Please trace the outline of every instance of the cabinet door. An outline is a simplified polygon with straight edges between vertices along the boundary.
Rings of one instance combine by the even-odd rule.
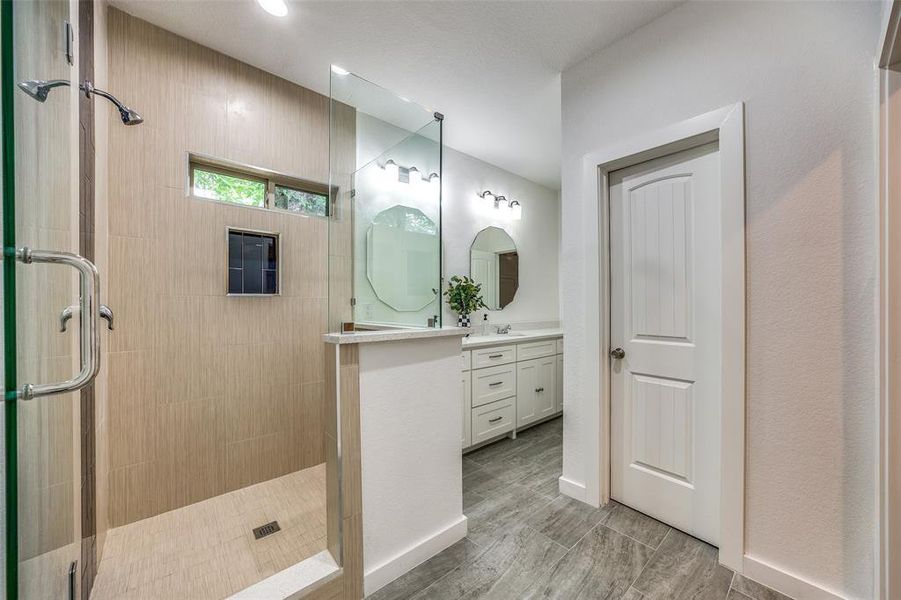
[[[563,411],[563,355],[556,355],[556,392],[555,396],[556,410],[558,413]]]
[[[536,409],[537,402],[536,391],[538,384],[539,359],[517,363],[516,426],[520,428],[538,419]]]
[[[557,393],[556,375],[557,367],[557,358],[555,354],[547,357],[535,360],[538,364],[538,377],[535,397],[537,418],[542,419],[554,415],[557,411],[557,405],[556,401]]]
[[[472,416],[471,395],[472,391],[471,384],[471,371],[462,372],[462,383],[463,387],[462,402],[462,416],[463,420],[461,444],[463,449],[471,446],[471,434]]]
[[[556,410],[556,356],[524,361],[517,363],[517,427],[520,428],[554,414]]]

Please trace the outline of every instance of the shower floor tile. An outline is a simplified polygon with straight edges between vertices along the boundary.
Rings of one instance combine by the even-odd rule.
[[[326,494],[325,463],[108,531],[91,599],[95,600],[144,599],[170,599],[211,600],[225,598],[271,575],[326,549]],[[260,539],[254,539],[253,529],[272,521],[277,521],[282,530]]]

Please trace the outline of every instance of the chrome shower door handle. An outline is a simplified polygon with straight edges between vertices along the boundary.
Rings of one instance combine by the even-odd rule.
[[[80,371],[72,378],[63,382],[40,384],[25,384],[16,393],[16,399],[28,400],[39,397],[76,391],[88,385],[96,376],[100,367],[99,337],[98,322],[100,310],[97,295],[99,291],[99,274],[93,263],[82,257],[73,253],[30,249],[24,246],[15,252],[16,260],[27,265],[35,263],[58,264],[75,268],[79,274],[79,307],[82,317],[80,321]],[[67,308],[61,318],[68,312],[71,318],[71,312]],[[64,328],[64,322],[60,325]]]
[[[60,324],[59,331],[62,333],[66,332],[68,322],[79,309],[79,305],[70,305],[62,310],[59,318]],[[107,329],[111,331],[115,330],[114,323],[114,314],[111,308],[104,304],[100,304],[99,312],[99,316],[107,321]]]

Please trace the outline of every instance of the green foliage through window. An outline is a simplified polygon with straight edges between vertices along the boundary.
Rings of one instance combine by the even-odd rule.
[[[328,196],[324,194],[305,191],[277,185],[275,187],[275,208],[289,211],[321,216],[327,216]]]
[[[249,172],[245,174],[239,167],[229,168],[191,162],[193,195],[225,202],[260,208],[269,208],[324,217],[328,216],[329,196],[323,185],[311,183],[308,189],[302,180],[264,173]]]
[[[243,178],[205,170],[195,167],[193,172],[194,186],[194,195],[248,206],[265,207],[266,182]]]

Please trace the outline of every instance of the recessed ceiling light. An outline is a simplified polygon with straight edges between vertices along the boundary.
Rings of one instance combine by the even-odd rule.
[[[288,8],[285,0],[257,0],[257,2],[265,11],[274,16],[281,17],[287,16]]]
[[[337,75],[346,75],[350,72],[336,65],[332,65],[331,67],[331,71]]]

